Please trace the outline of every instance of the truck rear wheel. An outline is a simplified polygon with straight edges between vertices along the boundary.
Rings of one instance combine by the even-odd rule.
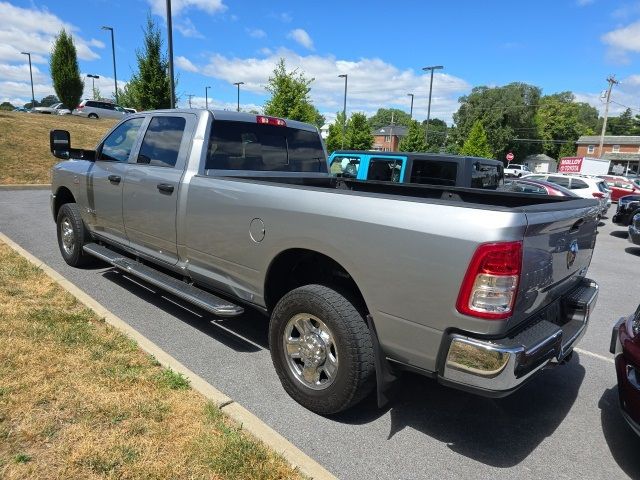
[[[283,296],[276,306],[271,317],[269,332],[269,343],[273,364],[284,388],[291,397],[306,408],[320,414],[332,414],[348,409],[366,397],[375,386],[375,374],[374,355],[371,336],[364,318],[347,298],[337,291],[322,285],[307,285],[293,290]]]
[[[59,248],[62,256],[66,263],[74,267],[82,267],[91,264],[94,258],[85,254],[82,247],[87,243],[88,233],[81,216],[79,206],[75,203],[65,203],[60,209],[57,216],[57,235]]]

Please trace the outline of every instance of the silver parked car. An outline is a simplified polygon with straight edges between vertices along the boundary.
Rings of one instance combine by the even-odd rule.
[[[95,100],[84,100],[72,111],[73,115],[83,116],[84,117],[97,119],[98,118],[113,118],[120,119],[129,113],[122,107],[116,104],[110,102]]]
[[[34,113],[51,114],[64,115],[71,114],[71,112],[63,103],[59,102],[54,104],[50,106],[43,106],[37,107],[32,110]]]

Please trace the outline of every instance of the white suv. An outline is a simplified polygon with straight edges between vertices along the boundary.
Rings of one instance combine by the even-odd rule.
[[[96,100],[83,100],[73,111],[71,114],[95,119],[102,118],[113,118],[120,119],[129,113],[122,107],[116,104],[108,102]]]
[[[604,180],[596,177],[583,176],[579,175],[569,175],[556,173],[554,174],[535,174],[527,175],[523,178],[543,180],[562,186],[569,189],[574,193],[583,198],[594,199],[598,199],[601,207],[601,216],[604,216],[611,204],[611,194]]]
[[[531,173],[525,165],[517,164],[510,164],[504,168],[504,172],[505,176],[510,176],[521,177],[530,173]]]

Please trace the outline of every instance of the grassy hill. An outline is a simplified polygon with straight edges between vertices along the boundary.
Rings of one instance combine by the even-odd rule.
[[[56,115],[30,114],[21,112],[0,112],[0,184],[50,183],[50,168],[59,161],[49,151],[49,130],[54,129],[64,129],[69,131],[71,135],[71,143],[74,148],[94,148],[106,132],[115,124],[116,120],[106,119],[95,120],[71,115],[62,116]]]

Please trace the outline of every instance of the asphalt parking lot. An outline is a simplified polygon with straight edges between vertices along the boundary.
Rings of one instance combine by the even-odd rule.
[[[601,285],[600,296],[587,333],[569,364],[546,371],[510,397],[497,400],[486,399],[441,387],[431,380],[407,374],[394,386],[392,404],[378,410],[373,397],[351,411],[327,419],[305,410],[286,395],[273,371],[267,346],[267,325],[264,318],[254,312],[222,323],[195,308],[183,306],[171,298],[105,268],[79,270],[68,267],[60,257],[55,238],[55,227],[49,211],[47,190],[0,190],[0,231],[59,272],[173,356],[255,414],[336,475],[344,479],[491,478],[640,478],[640,441],[625,424],[618,411],[615,373],[608,349],[612,324],[621,316],[630,314],[640,302],[640,249],[627,242],[626,232],[606,219],[601,227],[589,275]]]

